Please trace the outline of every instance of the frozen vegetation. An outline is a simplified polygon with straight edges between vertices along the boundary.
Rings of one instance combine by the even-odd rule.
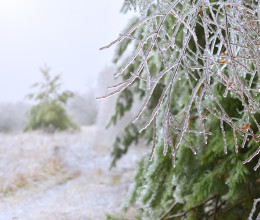
[[[119,129],[113,126],[107,131],[105,127],[114,109],[115,99],[96,104],[94,100],[94,92],[83,95],[77,95],[67,104],[67,111],[74,121],[81,125],[81,131],[73,133],[63,132],[48,134],[38,131],[24,133],[22,130],[26,123],[26,113],[30,106],[23,104],[0,104],[0,122],[0,220],[19,219],[23,220],[38,219],[106,219],[107,214],[130,217],[136,214],[134,208],[123,214],[121,208],[128,189],[133,179],[136,161],[143,155],[146,149],[141,145],[131,148],[130,152],[118,162],[118,167],[109,170],[111,159],[110,154],[115,135],[119,133]],[[109,80],[106,81],[106,74],[111,71],[109,69],[100,74],[99,86],[103,88],[109,84]],[[119,128],[130,121],[127,119],[120,121]]]
[[[67,133],[61,133],[52,135],[48,135],[37,132],[32,132],[24,134],[0,134],[0,193],[1,197],[0,204],[0,220],[16,219],[105,219],[106,213],[113,214],[120,214],[122,202],[133,176],[135,162],[139,157],[140,149],[133,148],[131,152],[119,162],[117,168],[108,170],[111,161],[109,145],[104,145],[97,141],[100,138],[95,138],[97,126],[90,126],[82,129],[80,133],[71,134]],[[130,211],[127,215],[134,214]]]
[[[69,101],[66,107],[66,109],[69,115],[75,123],[81,126],[85,126],[92,125],[96,122],[97,114],[97,105],[95,97],[95,93],[93,91],[89,91],[84,94],[77,94],[73,97]],[[6,102],[4,103],[0,103],[0,133],[15,133],[23,131],[24,128],[28,122],[28,112],[31,106],[31,103],[24,102],[10,103]]]

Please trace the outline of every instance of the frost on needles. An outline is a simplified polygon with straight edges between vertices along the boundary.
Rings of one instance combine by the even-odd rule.
[[[260,152],[259,144],[260,138],[260,106],[259,99],[260,85],[259,81],[260,73],[260,29],[259,16],[260,2],[251,0],[221,1],[199,0],[174,0],[170,1],[164,0],[127,0],[123,9],[132,8],[139,12],[139,17],[132,20],[129,28],[114,41],[100,49],[106,49],[118,43],[115,60],[121,66],[115,76],[123,80],[110,88],[114,91],[98,99],[107,98],[118,93],[121,98],[126,91],[138,94],[142,101],[139,111],[133,121],[135,127],[141,132],[153,140],[150,159],[145,157],[140,163],[130,198],[129,204],[137,203],[142,209],[144,216],[158,216],[164,213],[161,217],[166,218],[173,209],[182,210],[183,217],[196,210],[209,205],[209,211],[201,219],[214,216],[224,207],[228,209],[232,207],[231,203],[242,196],[246,201],[245,196],[238,193],[245,185],[246,177],[249,176],[256,179],[256,175],[251,172],[252,169],[258,171],[260,160],[256,160]],[[119,100],[119,105],[112,119],[113,123],[124,111],[124,103]],[[180,208],[174,206],[167,214],[166,210],[172,207],[173,200],[185,205]],[[126,51],[132,54],[125,60],[120,59]],[[175,169],[169,168],[166,162],[172,164]],[[165,185],[166,183],[176,188],[170,189]],[[198,155],[197,160],[190,155]],[[169,198],[171,190],[174,196]],[[190,178],[184,177],[186,173]],[[254,166],[250,163],[253,159]],[[250,210],[245,204],[245,209]],[[129,131],[126,135],[131,135]]]

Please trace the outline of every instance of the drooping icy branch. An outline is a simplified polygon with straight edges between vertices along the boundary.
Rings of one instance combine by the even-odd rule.
[[[159,1],[161,6],[157,8],[151,3],[147,2],[145,9],[140,8],[143,18],[125,33],[117,39],[101,49],[105,49],[125,39],[135,41],[138,45],[127,62],[115,76],[117,77],[129,72],[130,65],[140,62],[134,72],[130,74],[129,78],[114,86],[115,91],[100,98],[105,98],[123,91],[137,81],[144,82],[146,86],[145,90],[146,94],[142,106],[133,120],[134,124],[144,118],[144,122],[139,130],[143,131],[156,119],[154,130],[159,129],[159,124],[163,125],[163,135],[165,146],[164,154],[166,154],[169,144],[174,161],[176,151],[183,142],[195,152],[194,148],[189,143],[186,137],[189,133],[200,134],[204,136],[204,143],[208,144],[209,131],[206,131],[207,115],[215,117],[220,121],[219,125],[222,133],[223,139],[224,152],[227,153],[227,147],[226,130],[228,126],[232,129],[235,142],[235,153],[239,150],[237,136],[243,136],[242,149],[250,137],[258,142],[258,138],[251,128],[250,122],[260,131],[260,126],[254,114],[259,113],[260,105],[258,101],[260,86],[258,82],[260,75],[260,39],[259,6],[252,1],[246,5],[242,2],[228,1],[217,1],[211,2],[207,0],[194,1],[174,0],[173,2]],[[175,116],[181,114],[177,113],[173,114],[172,106],[178,102],[178,97],[173,96],[178,87],[179,82],[188,87],[190,97],[184,107],[186,112],[177,120]],[[242,112],[244,116],[240,118],[233,117],[227,113],[222,102],[229,95],[240,101],[243,107]],[[151,71],[148,60],[156,54],[161,57],[161,69],[155,73]],[[164,85],[157,103],[153,109],[148,109],[149,103],[154,95],[155,90],[159,84]],[[195,129],[189,129],[192,115],[197,117],[201,126]],[[216,93],[216,86],[226,87],[221,98]],[[260,148],[244,162],[248,162],[260,152]],[[173,145],[171,131],[175,131],[176,143]],[[173,20],[171,27],[167,26],[168,18]],[[136,31],[142,28],[142,35],[137,35]],[[202,29],[201,34],[198,34],[198,28]],[[155,149],[153,145],[152,156]],[[260,166],[258,162],[255,169]],[[205,42],[201,42],[202,37]],[[147,111],[149,115],[143,113]],[[159,117],[162,113],[164,117]]]

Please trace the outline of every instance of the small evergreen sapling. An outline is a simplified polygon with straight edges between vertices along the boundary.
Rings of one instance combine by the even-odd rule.
[[[75,124],[73,123],[67,114],[65,108],[64,108],[68,100],[73,97],[73,93],[69,91],[60,91],[61,84],[60,80],[60,75],[55,76],[52,78],[49,73],[50,69],[46,67],[41,69],[41,72],[43,76],[43,82],[38,82],[32,85],[33,88],[38,88],[39,90],[38,92],[27,95],[27,98],[34,100],[36,103],[30,110],[28,113],[29,119],[28,125],[24,129],[25,131],[32,130],[36,130],[40,129],[49,132],[59,131],[71,129],[72,130],[77,130],[80,128]]]

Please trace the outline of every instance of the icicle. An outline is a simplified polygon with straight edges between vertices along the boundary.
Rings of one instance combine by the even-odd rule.
[[[168,141],[171,148],[172,161],[172,165],[174,169],[176,164],[176,159],[174,146],[172,140],[172,138],[169,134]]]
[[[242,162],[244,164],[245,164],[251,161],[254,157],[260,153],[260,146],[249,158]]]
[[[247,132],[244,136],[242,146],[240,147],[244,148],[248,138],[248,134]]]
[[[260,157],[257,164],[254,168],[254,172],[255,171],[259,168],[260,164]]]
[[[163,130],[164,142],[164,146],[163,155],[166,156],[168,149],[168,137],[169,139],[168,135],[169,137],[168,132],[168,127],[167,123],[168,125],[167,121],[165,122],[164,122],[163,126]]]
[[[207,144],[207,137],[208,139],[205,129],[204,119],[205,121],[207,118],[206,116],[202,116],[201,111],[201,100],[205,91],[204,89],[201,93],[201,94],[199,98],[197,96],[195,100],[196,107],[198,112],[202,127],[204,138],[204,143]]]
[[[223,124],[223,120],[221,117],[220,121],[220,125],[222,132],[224,144],[224,153],[227,154],[227,149],[226,136]]]
[[[253,220],[253,216],[256,210],[256,206],[259,201],[260,203],[260,198],[256,199],[254,199],[254,202],[253,207],[250,213],[248,220]],[[256,220],[258,220],[257,218]]]
[[[233,127],[233,134],[235,142],[235,152],[238,153],[238,145],[237,140],[236,131]]]
[[[156,146],[157,134],[156,136],[157,132],[156,133],[157,129],[157,123],[156,122],[157,118],[157,114],[154,120],[153,136],[153,147],[151,155],[149,159],[149,161],[153,161],[151,160],[153,159]]]
[[[146,87],[148,91],[149,89],[150,91],[151,83],[150,80],[151,82],[151,77],[149,68],[147,62],[147,60],[146,60],[144,52],[142,52],[142,56],[145,67],[147,77],[146,78]]]

